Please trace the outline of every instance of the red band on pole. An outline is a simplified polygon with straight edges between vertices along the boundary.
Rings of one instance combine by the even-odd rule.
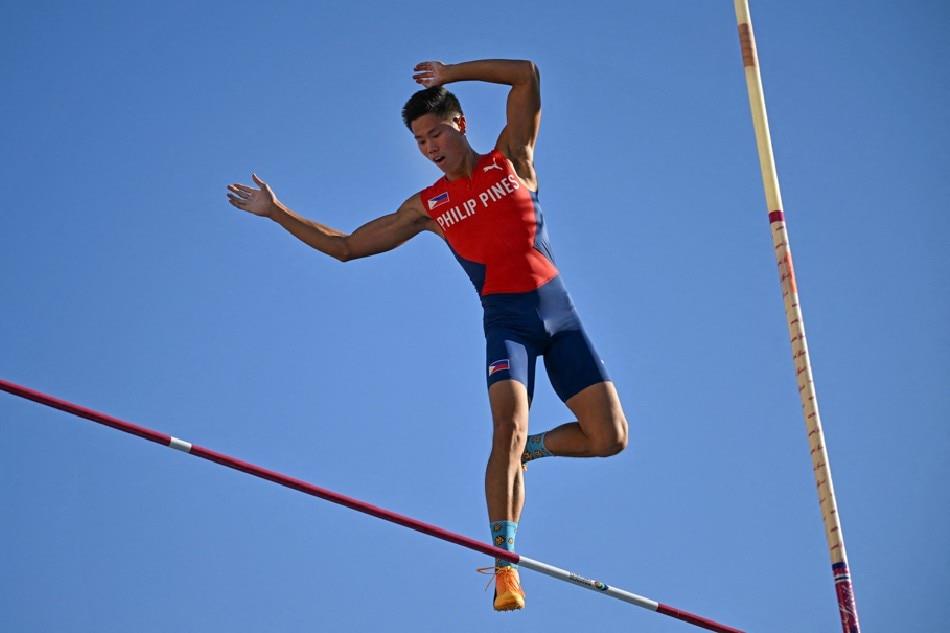
[[[842,627],[843,633],[860,633],[857,617],[857,613],[849,570],[847,564],[843,562],[832,565],[835,578],[835,584],[841,617]]]
[[[784,215],[782,210],[777,210],[770,212],[768,216],[770,223],[784,222]]]
[[[744,67],[754,67],[756,64],[754,38],[751,27],[748,23],[738,24],[740,44],[743,62]]]

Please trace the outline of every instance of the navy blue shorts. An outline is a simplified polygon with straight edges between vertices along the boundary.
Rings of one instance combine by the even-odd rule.
[[[482,297],[488,368],[487,382],[489,386],[501,380],[514,379],[526,385],[529,401],[533,398],[536,358],[543,355],[545,368],[556,394],[564,402],[590,385],[609,380],[605,366],[585,332],[569,294],[559,276],[532,292],[495,294]]]

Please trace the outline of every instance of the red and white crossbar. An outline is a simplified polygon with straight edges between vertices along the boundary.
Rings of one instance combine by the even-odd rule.
[[[219,464],[349,508],[485,554],[494,558],[505,560],[547,575],[618,599],[622,601],[679,619],[702,628],[723,633],[744,633],[738,629],[711,620],[649,599],[557,567],[522,556],[438,527],[317,486],[302,480],[291,477],[182,440],[176,437],[118,419],[109,415],[53,397],[37,391],[0,379],[0,389],[13,395],[73,414],[77,416]]]

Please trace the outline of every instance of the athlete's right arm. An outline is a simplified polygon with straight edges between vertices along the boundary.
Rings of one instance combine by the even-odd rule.
[[[435,224],[425,212],[418,194],[405,201],[396,212],[375,219],[348,234],[301,216],[280,202],[269,185],[254,174],[253,178],[259,189],[236,183],[228,186],[228,199],[233,206],[258,216],[271,218],[304,243],[342,262],[365,257],[393,249],[425,230],[433,230]]]

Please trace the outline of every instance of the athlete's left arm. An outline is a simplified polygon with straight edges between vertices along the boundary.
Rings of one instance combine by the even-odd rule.
[[[481,60],[452,64],[431,61],[417,64],[413,78],[418,83],[426,87],[454,82],[472,80],[511,85],[507,101],[507,122],[496,143],[496,148],[511,160],[517,173],[532,189],[536,188],[536,175],[533,162],[534,149],[540,126],[541,114],[540,91],[540,78],[538,68],[533,62],[525,60]]]

